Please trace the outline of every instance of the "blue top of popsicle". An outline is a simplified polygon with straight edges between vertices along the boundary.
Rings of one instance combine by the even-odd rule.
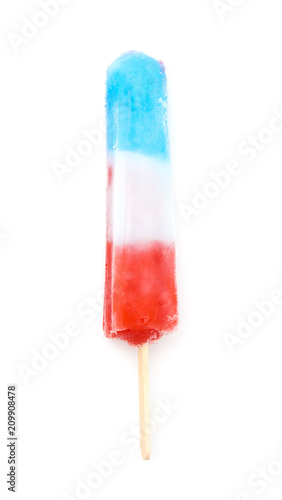
[[[169,157],[169,149],[167,125],[167,94],[165,70],[162,63],[140,52],[131,51],[122,55],[109,66],[107,73],[106,107],[107,113],[107,147],[108,151],[119,150],[133,152],[165,159]]]

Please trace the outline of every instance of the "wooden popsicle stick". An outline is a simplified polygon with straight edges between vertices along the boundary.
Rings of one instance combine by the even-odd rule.
[[[141,453],[144,460],[149,460],[151,453],[151,440],[150,417],[149,392],[149,348],[148,344],[142,344],[138,349],[138,365],[139,387],[139,404],[140,426],[140,443]]]

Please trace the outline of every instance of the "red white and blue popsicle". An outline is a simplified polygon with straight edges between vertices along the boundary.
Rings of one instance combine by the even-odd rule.
[[[143,458],[148,459],[150,454],[148,375],[148,344],[157,341],[163,334],[174,331],[178,322],[176,281],[175,274],[175,247],[173,201],[167,123],[167,94],[165,70],[162,63],[140,52],[127,52],[108,67],[106,103],[108,180],[107,191],[107,234],[104,312],[104,330],[107,337],[125,340],[132,345],[138,346],[140,411],[141,449]]]

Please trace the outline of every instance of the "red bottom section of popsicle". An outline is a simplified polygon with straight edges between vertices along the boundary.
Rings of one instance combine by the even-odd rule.
[[[159,242],[131,245],[113,247],[112,242],[107,242],[106,275],[104,309],[104,327],[106,336],[112,338],[119,338],[133,345],[137,345],[158,340],[165,333],[174,330],[178,322],[175,271],[175,246]]]

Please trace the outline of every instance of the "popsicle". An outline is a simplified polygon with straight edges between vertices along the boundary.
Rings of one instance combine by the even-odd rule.
[[[107,194],[107,230],[104,311],[104,332],[107,337],[125,340],[130,345],[138,346],[139,376],[140,424],[141,448],[143,458],[148,459],[150,454],[148,375],[148,345],[158,340],[163,334],[174,331],[178,322],[176,278],[175,273],[175,247],[173,201],[167,121],[167,91],[164,64],[140,52],[127,52],[120,57],[109,66],[107,74],[106,107],[107,139],[107,167],[108,171]]]

